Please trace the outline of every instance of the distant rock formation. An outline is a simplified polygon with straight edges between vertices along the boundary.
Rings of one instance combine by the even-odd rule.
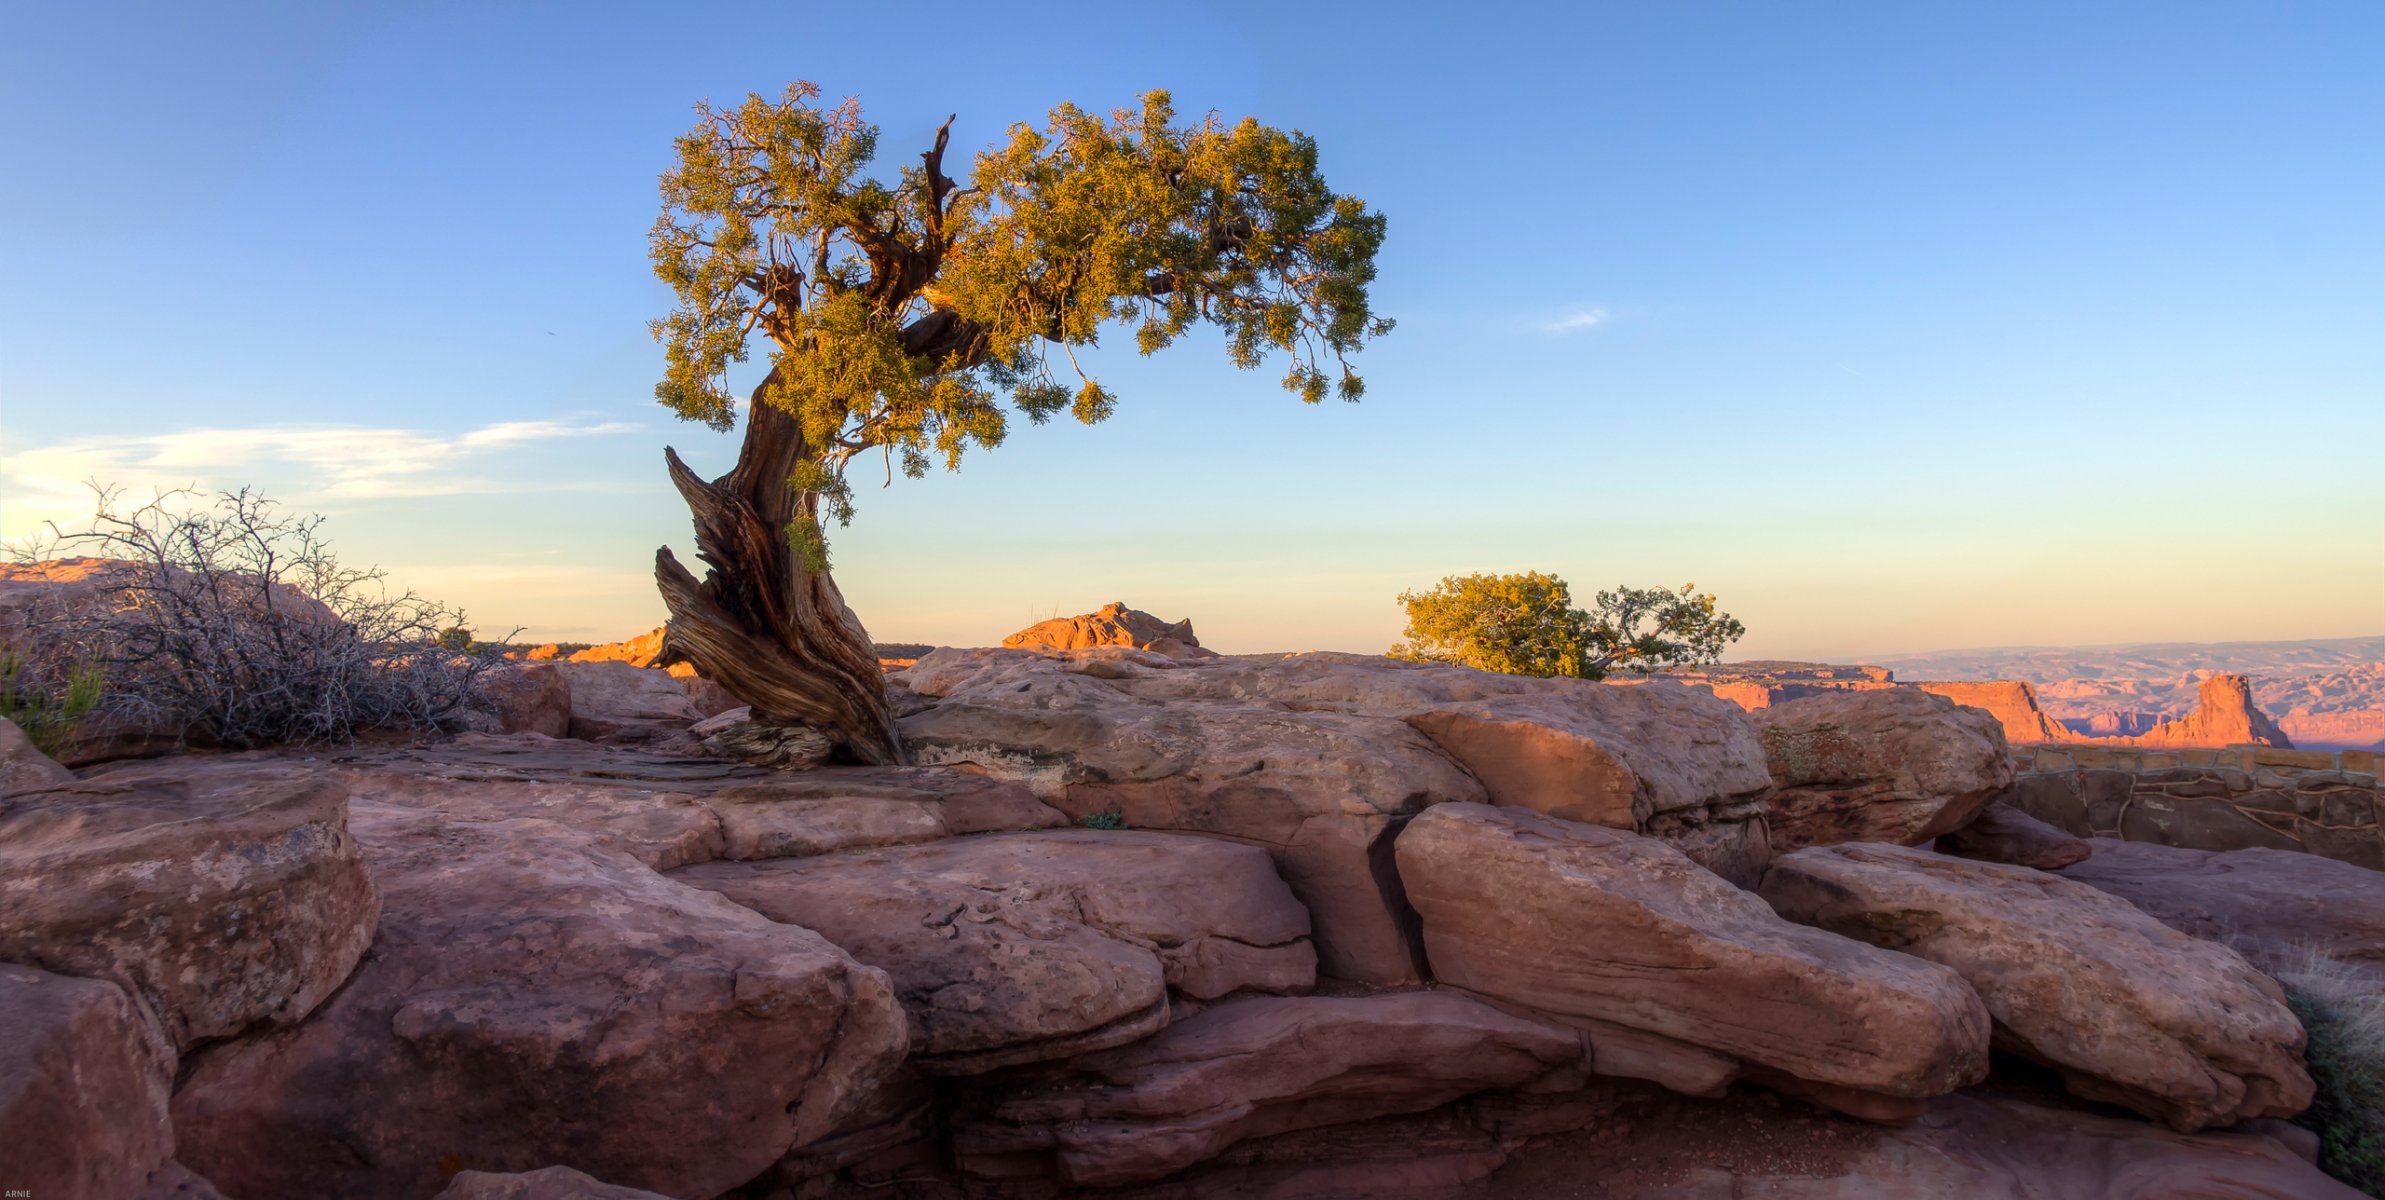
[[[2293,748],[2285,733],[2254,704],[2249,679],[2239,674],[2218,674],[2202,680],[2197,709],[2182,718],[2161,723],[2140,736],[2115,740],[2115,744],[2155,747],[2220,747],[2246,744]]]
[[[615,661],[626,662],[633,666],[646,667],[654,665],[661,652],[663,638],[667,627],[659,626],[647,633],[621,641],[594,646],[568,655],[567,662],[602,662]]]
[[[1215,652],[1202,648],[1188,619],[1169,624],[1146,612],[1129,608],[1122,602],[1114,602],[1091,614],[1044,621],[1004,638],[1003,647],[1036,650],[1070,650],[1109,646],[1125,646],[1180,659],[1217,657]]]
[[[2029,744],[2068,740],[2069,732],[2045,714],[2030,683],[2010,680],[1987,681],[1928,681],[1912,684],[1922,690],[1951,699],[1957,704],[1986,710],[2002,723],[2008,741],[2015,744]]]
[[[2254,701],[2251,681],[2239,674],[2214,674],[2201,680],[2198,708],[2182,717],[2165,721],[2156,714],[2117,710],[2085,718],[2057,719],[2041,706],[2035,685],[2017,680],[1892,682],[1888,669],[1866,666],[1838,667],[1807,663],[1752,661],[1718,664],[1674,676],[1753,712],[1794,700],[1851,692],[1917,688],[1994,715],[2011,744],[2079,743],[2162,748],[2218,748],[2247,745],[2293,748],[2285,732]]]

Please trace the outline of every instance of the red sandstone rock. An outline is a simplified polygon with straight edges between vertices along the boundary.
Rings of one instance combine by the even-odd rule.
[[[592,646],[569,655],[567,661],[577,663],[602,662],[624,662],[636,667],[652,667],[659,657],[667,627],[659,626],[649,632],[622,641]]]
[[[76,779],[73,773],[43,753],[13,722],[0,717],[0,798],[20,792],[70,784]]]
[[[159,1047],[127,993],[113,983],[61,975],[0,962],[0,1189],[41,1200],[117,1200],[141,1196],[151,1174],[164,1168],[174,1149],[174,1132],[167,1120],[167,1100],[173,1077],[172,1058]]]
[[[2228,945],[2273,974],[2300,968],[2313,952],[2368,972],[2385,984],[2385,874],[2305,853],[2263,848],[2216,852],[2093,838],[2093,857],[2062,870],[2061,875],[2115,895],[2177,930]]]
[[[1398,865],[1422,922],[1429,961],[1439,981],[1559,1017],[1609,1022],[1779,1070],[1805,1080],[1907,1098],[1941,1095],[1985,1076],[1989,1023],[1977,997],[1952,971],[1783,921],[1755,897],[1730,886],[1657,840],[1506,808],[1451,803],[1414,818],[1397,845]]]
[[[1988,714],[1915,689],[1898,688],[1822,695],[1773,705],[1755,713],[1776,792],[1769,798],[1771,842],[1781,854],[1804,846],[1853,841],[1917,844],[1963,826],[2012,781],[2013,771],[2001,726]]]
[[[335,781],[286,770],[245,779],[169,777],[158,764],[144,764],[59,788],[0,799],[0,960],[120,982],[175,1049],[239,1034],[258,1024],[292,1025],[309,1014],[346,979],[371,939],[380,901],[348,825],[346,789]]]
[[[685,729],[707,716],[692,701],[686,688],[666,672],[615,661],[588,662],[570,661],[553,666],[568,682],[571,707],[568,736],[583,740],[633,744]]]
[[[2012,1095],[1966,1093],[1934,1100],[1929,1115],[1902,1129],[1867,1129],[1860,1139],[1775,1116],[1758,1123],[1707,1121],[1673,1136],[1712,1140],[1755,1137],[1753,1158],[1787,1158],[1787,1163],[1750,1169],[1679,1165],[1675,1155],[1662,1183],[1643,1184],[1607,1178],[1618,1200],[1952,1200],[2357,1200],[2362,1194],[2327,1177],[2270,1131],[2177,1133],[2144,1122],[2052,1106]],[[1596,1165],[1567,1163],[1558,1168],[1578,1178]],[[1527,1190],[1500,1195],[1498,1200],[1524,1200],[1535,1193]]]
[[[2181,719],[2162,723],[2140,736],[2123,740],[2122,744],[2146,747],[2221,747],[2246,744],[2291,748],[2291,740],[2254,704],[2248,679],[2240,674],[2215,674],[2200,682],[2196,709]]]
[[[1385,986],[1418,979],[1388,849],[1399,822],[1435,802],[1485,800],[1590,813],[1634,824],[1751,883],[1763,864],[1761,797],[1768,785],[1750,721],[1734,707],[1668,681],[1627,687],[1523,677],[1353,655],[1317,654],[1264,663],[1223,660],[1185,664],[1131,650],[1113,648],[1042,657],[1018,651],[936,651],[901,676],[921,708],[901,720],[907,742],[927,761],[968,765],[1023,782],[1073,817],[1114,809],[1132,826],[1211,833],[1266,844],[1314,920],[1323,973]]]
[[[378,939],[356,976],[311,1019],[294,1029],[216,1046],[196,1056],[173,1103],[182,1159],[241,1200],[419,1198],[439,1188],[443,1163],[502,1173],[565,1163],[607,1179],[672,1195],[713,1196],[758,1175],[795,1143],[824,1135],[902,1059],[904,1023],[886,980],[806,929],[771,922],[718,896],[673,882],[557,823],[528,818],[476,821],[376,802],[358,802],[352,822],[385,897]]]
[[[139,1200],[228,1200],[211,1183],[176,1162],[169,1162],[150,1175],[143,1191],[139,1193]]]
[[[670,1200],[659,1193],[607,1184],[569,1167],[552,1166],[529,1172],[498,1174],[471,1170],[461,1171],[434,1200]]]
[[[2000,723],[2008,743],[2018,745],[2045,743],[2069,740],[2067,732],[2043,711],[2030,683],[2010,680],[1984,681],[1928,681],[1911,683],[1911,687],[1947,698],[1957,704],[1986,711]]]
[[[495,669],[476,678],[475,687],[496,718],[500,733],[536,733],[555,738],[569,737],[572,717],[572,688],[567,675],[550,663],[535,663],[524,666]]]
[[[1482,1089],[1580,1086],[1581,1035],[1558,1024],[1505,1013],[1470,997],[1440,990],[1357,997],[1255,997],[1233,1000],[1173,1025],[1150,1040],[1076,1060],[1066,1074],[1028,1086],[994,1086],[987,1117],[967,1123],[954,1134],[955,1152],[963,1170],[1001,1175],[1016,1172],[1021,1158],[1047,1158],[1051,1174],[1066,1185],[1113,1186],[1158,1179],[1200,1162],[1245,1139],[1393,1113],[1421,1111]]]
[[[1998,799],[1985,807],[1968,825],[1937,837],[1934,848],[1940,852],[1966,858],[2055,871],[2087,858],[2091,852],[2089,844]]]
[[[921,846],[752,864],[717,863],[678,871],[673,878],[718,892],[775,920],[815,929],[861,961],[887,971],[910,1017],[915,1065],[941,1073],[970,1073],[1121,1044],[1154,1032],[1167,1021],[1167,988],[1204,1000],[1242,989],[1305,991],[1316,973],[1306,916],[1261,849],[1206,838],[1127,831],[1060,830],[967,838]]]
[[[1189,619],[1171,624],[1115,601],[1092,614],[1043,621],[1002,639],[1004,647],[1034,650],[1069,650],[1108,646],[1130,647],[1180,659],[1216,658],[1215,653],[1200,646]]]
[[[2081,884],[2025,868],[1963,860],[1902,847],[1852,844],[1801,849],[1776,861],[1763,886],[1763,898],[1786,918],[1948,966],[1974,988],[1995,1020],[1997,1043],[2051,1066],[2081,1096],[2122,1104],[2186,1132],[2217,1124],[2298,1114],[2310,1101],[2313,1085],[2301,1065],[2303,1033],[2277,985],[2230,950],[2174,931],[2125,902]]]

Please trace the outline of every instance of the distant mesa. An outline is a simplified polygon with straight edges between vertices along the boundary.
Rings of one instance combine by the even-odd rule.
[[[1039,650],[1072,650],[1108,646],[1130,647],[1180,659],[1215,658],[1217,653],[1200,646],[1189,619],[1168,623],[1149,613],[1127,607],[1123,602],[1114,602],[1091,614],[1042,621],[1003,639],[1003,647]]]

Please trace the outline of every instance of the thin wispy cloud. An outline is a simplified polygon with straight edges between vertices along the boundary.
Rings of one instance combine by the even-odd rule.
[[[503,453],[545,442],[629,433],[641,427],[626,422],[560,419],[497,422],[451,435],[404,428],[340,425],[273,425],[239,428],[201,428],[161,434],[77,437],[45,445],[11,449],[0,472],[11,535],[62,514],[88,514],[91,497],[86,480],[136,490],[194,484],[206,490],[269,482],[268,492],[286,503],[487,494],[571,488],[570,481],[524,479],[519,472],[504,470]]]
[[[1606,324],[1610,318],[1608,310],[1603,307],[1576,308],[1554,318],[1543,322],[1540,327],[1543,333],[1562,335],[1581,332]]]

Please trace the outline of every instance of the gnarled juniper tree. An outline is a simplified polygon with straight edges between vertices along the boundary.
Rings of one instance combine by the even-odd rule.
[[[669,472],[693,511],[706,577],[700,584],[666,547],[657,553],[657,582],[671,613],[664,661],[687,661],[752,705],[759,720],[826,730],[844,757],[873,764],[903,761],[872,643],[831,580],[823,519],[850,520],[849,465],[874,458],[915,478],[937,463],[955,470],[967,448],[999,445],[1013,408],[1038,424],[1064,412],[1089,424],[1110,414],[1115,397],[1080,367],[1072,348],[1093,345],[1104,328],[1131,328],[1139,350],[1152,354],[1204,321],[1221,327],[1231,360],[1248,369],[1279,350],[1292,360],[1283,384],[1309,403],[1363,391],[1346,358],[1391,325],[1370,312],[1368,294],[1385,219],[1324,184],[1313,139],[1248,120],[1177,125],[1167,92],[1104,118],[1063,104],[1041,129],[1014,124],[1005,145],[978,155],[965,185],[944,173],[951,119],[892,184],[869,176],[879,138],[854,101],[823,107],[816,86],[796,82],[775,102],[756,95],[730,109],[704,105],[661,184],[663,210],[650,239],[655,270],[677,293],[675,308],[652,326],[668,363],[657,397],[681,416],[728,430],[736,412],[725,374],[759,340],[770,367],[749,397],[741,456],[731,473],[707,483],[667,449]]]

